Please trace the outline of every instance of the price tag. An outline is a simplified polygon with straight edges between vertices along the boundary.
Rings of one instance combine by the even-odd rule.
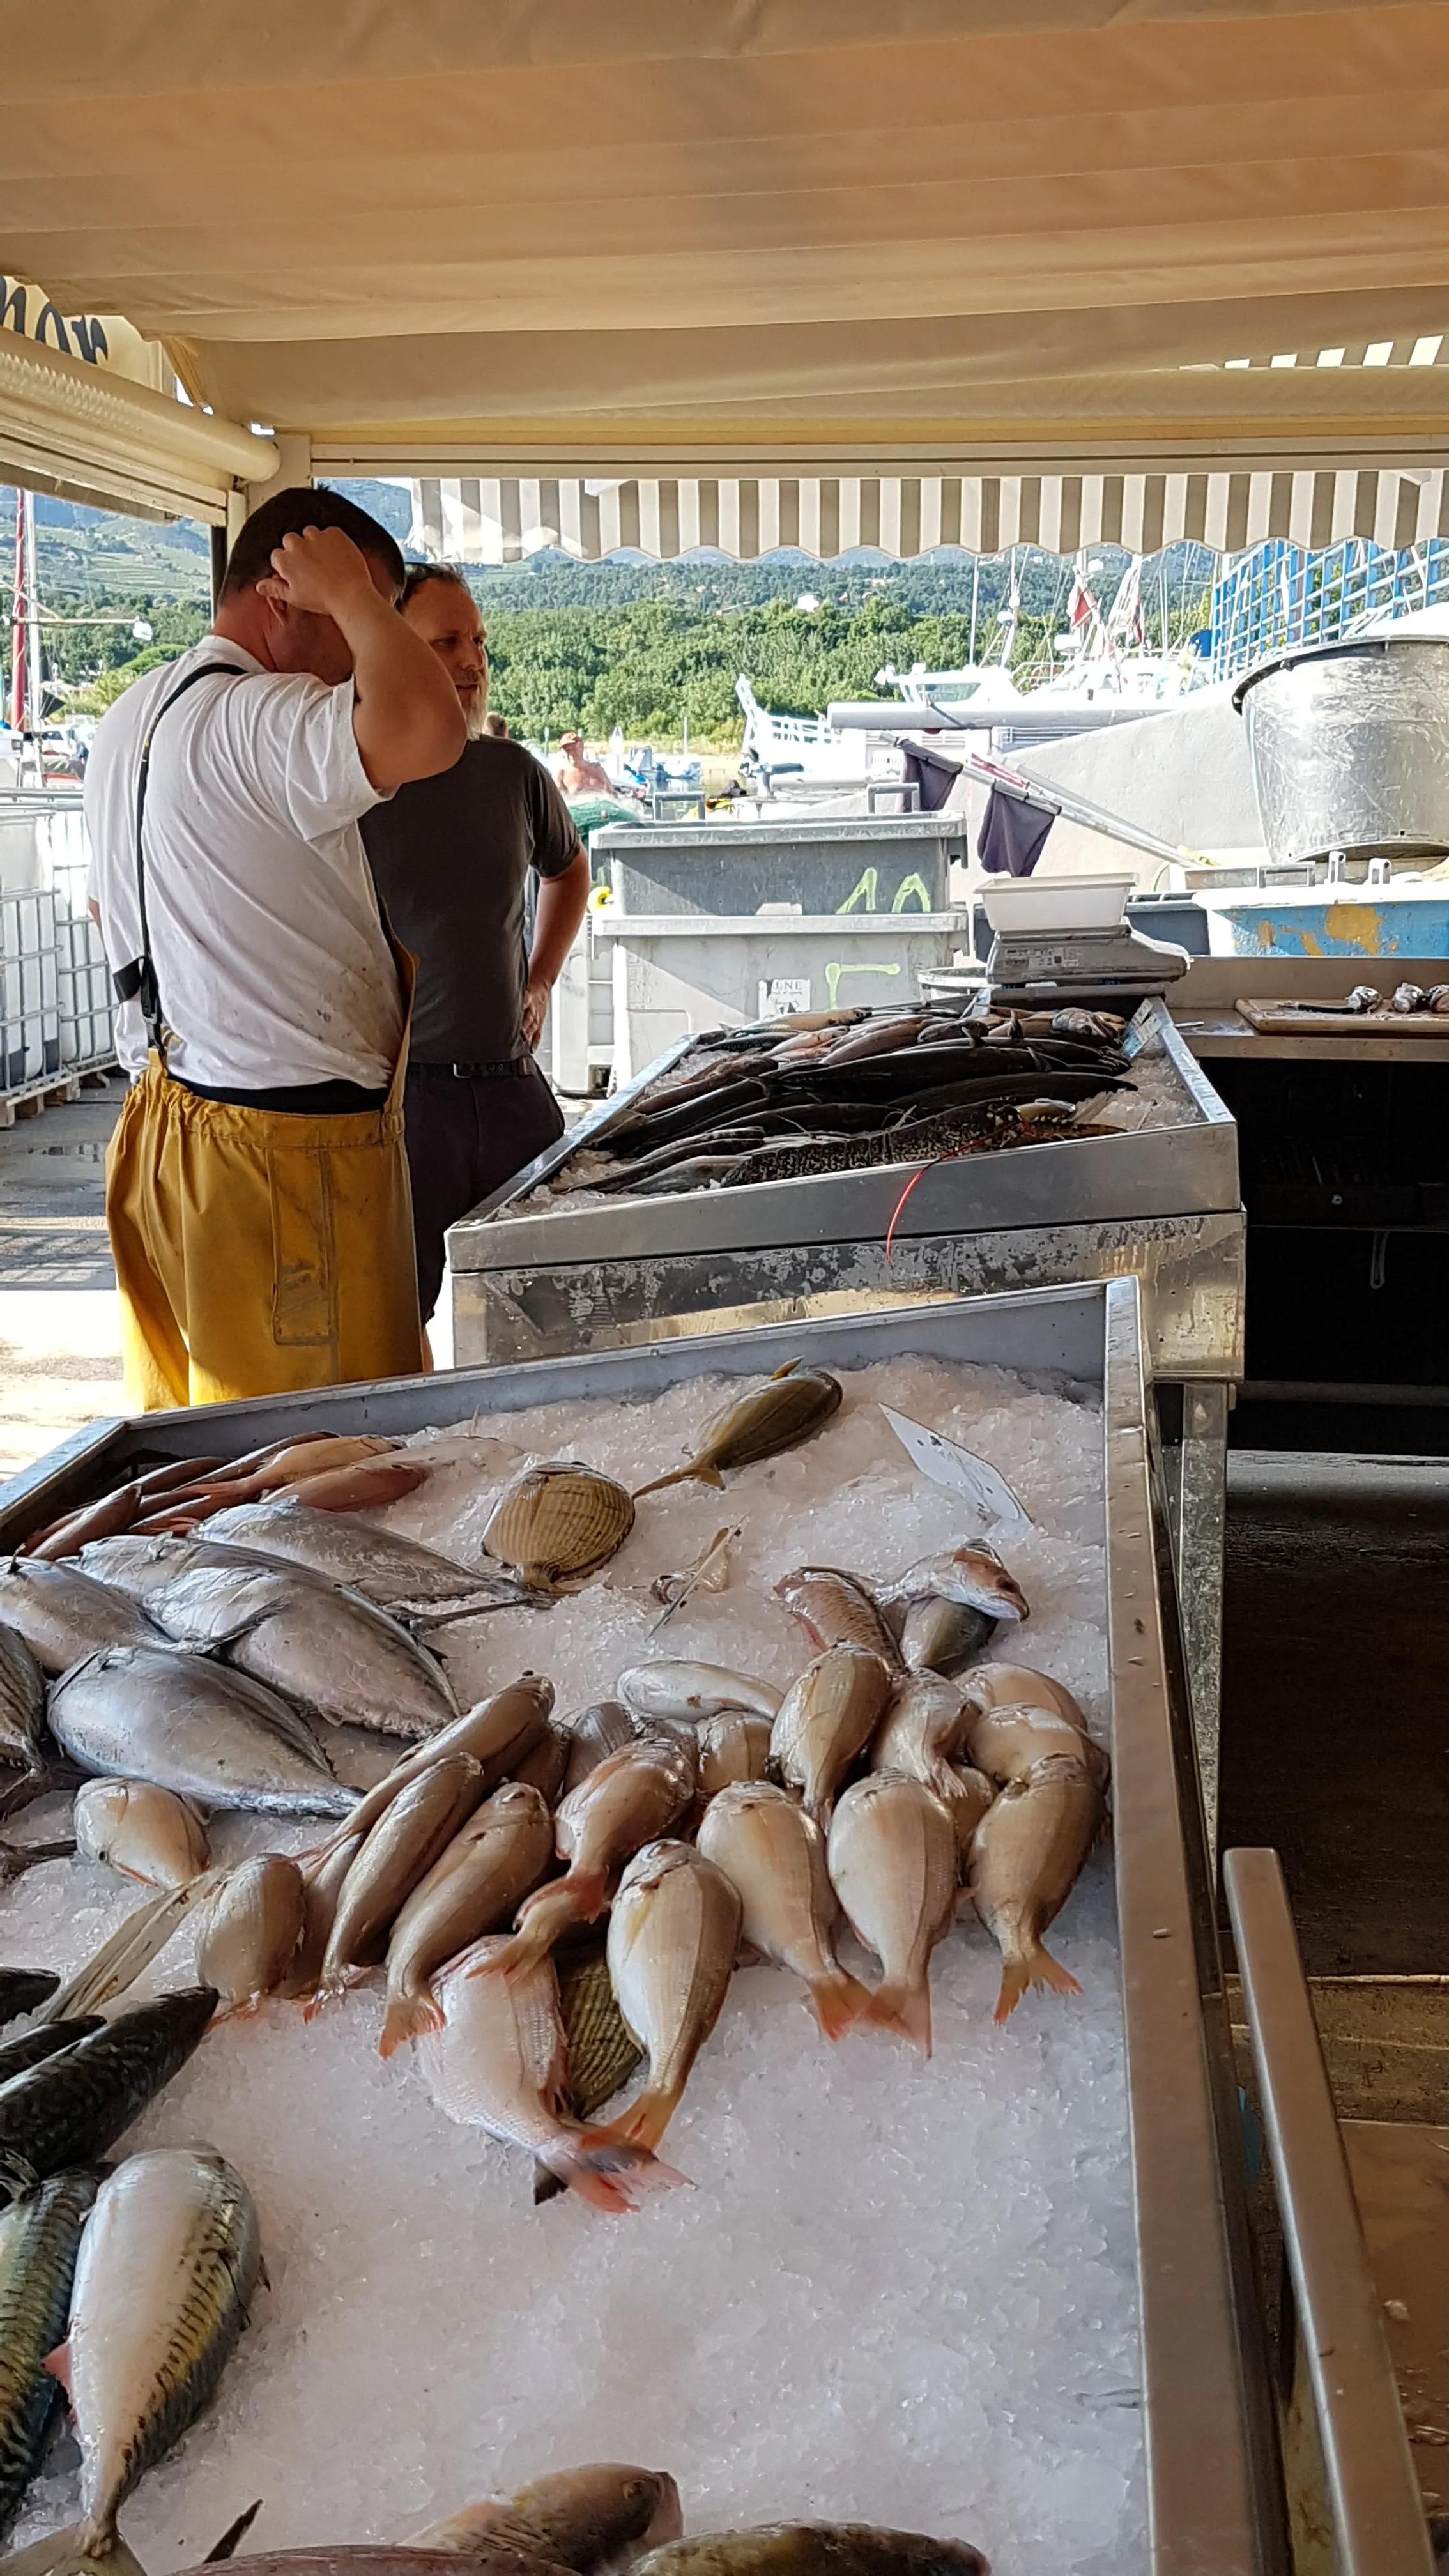
[[[965,1505],[972,1534],[983,1537],[1011,1536],[1034,1526],[1020,1500],[994,1467],[946,1436],[882,1404],[881,1411],[920,1473],[954,1495]]]

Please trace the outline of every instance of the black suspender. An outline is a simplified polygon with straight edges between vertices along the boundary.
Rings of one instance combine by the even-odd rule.
[[[147,909],[143,823],[150,757],[156,729],[165,713],[198,681],[214,676],[236,678],[244,675],[234,664],[212,663],[194,667],[165,699],[152,718],[143,739],[138,766],[135,814],[135,839],[140,940],[140,955],[113,973],[112,982],[121,1002],[139,1000],[149,1046],[165,1058],[165,1025],[154,962],[150,950]]]

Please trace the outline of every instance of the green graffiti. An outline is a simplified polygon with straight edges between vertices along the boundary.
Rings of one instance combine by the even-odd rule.
[[[895,978],[903,972],[900,963],[856,963],[852,961],[826,965],[825,972],[829,1009],[837,1007],[840,982],[845,975],[882,975]]]
[[[878,895],[879,881],[877,868],[872,864],[866,868],[852,893],[838,908],[838,914],[847,914],[857,909],[875,913],[878,909]]]
[[[913,873],[902,881],[896,892],[891,908],[893,914],[899,914],[905,909],[910,899],[914,897],[922,913],[929,913],[931,907],[928,889],[919,873]]]

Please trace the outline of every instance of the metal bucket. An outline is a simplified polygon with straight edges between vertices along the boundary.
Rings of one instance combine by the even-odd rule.
[[[1449,852],[1449,639],[1386,635],[1285,653],[1245,676],[1233,699],[1247,726],[1251,766],[1267,851],[1275,863],[1324,858],[1330,853],[1437,857]]]

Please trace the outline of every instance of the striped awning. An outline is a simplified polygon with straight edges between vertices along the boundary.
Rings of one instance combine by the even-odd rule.
[[[865,547],[904,560],[947,546],[991,556],[1019,543],[1066,555],[1104,541],[1145,556],[1178,539],[1193,539],[1227,554],[1277,536],[1317,549],[1357,535],[1396,550],[1449,531],[1449,478],[1443,469],[1419,470],[967,477],[963,476],[632,480],[492,478],[425,479],[413,482],[412,550],[433,559],[497,566],[554,548],[587,563],[630,548],[662,561],[708,548],[745,562],[787,547],[827,561]]]

